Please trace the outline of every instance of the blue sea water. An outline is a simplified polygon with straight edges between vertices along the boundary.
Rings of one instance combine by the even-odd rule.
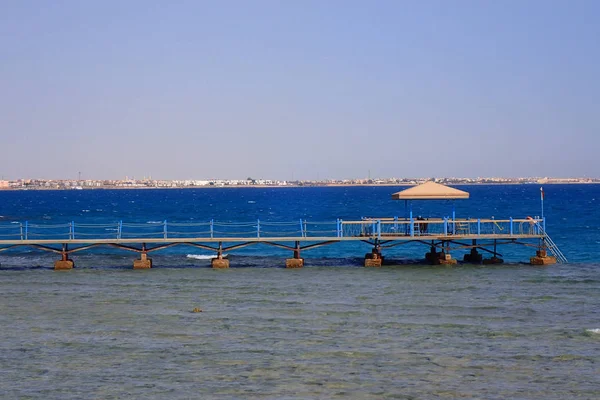
[[[546,185],[547,230],[571,263],[542,268],[523,264],[535,249],[510,245],[500,249],[508,263],[500,266],[428,266],[418,263],[427,247],[406,245],[384,251],[391,265],[377,270],[359,267],[369,245],[358,243],[337,244],[304,252],[306,267],[300,271],[281,268],[289,252],[261,245],[231,252],[231,270],[210,270],[205,251],[178,247],[153,255],[155,268],[144,271],[131,270],[133,254],[104,248],[73,254],[77,269],[59,273],[50,269],[56,256],[33,249],[18,249],[0,253],[0,324],[3,336],[0,347],[0,397],[58,399],[103,398],[187,399],[191,398],[258,399],[387,398],[600,399],[600,265],[596,254],[600,241],[600,185]],[[404,205],[389,196],[401,187],[245,188],[158,190],[0,191],[0,224],[27,220],[32,223],[113,223],[120,220],[144,224],[154,221],[186,222],[199,221],[324,221],[403,215]],[[469,200],[456,202],[457,217],[521,218],[541,214],[538,185],[460,186],[472,194]],[[414,214],[435,217],[450,214],[452,205],[447,202],[415,203]]]

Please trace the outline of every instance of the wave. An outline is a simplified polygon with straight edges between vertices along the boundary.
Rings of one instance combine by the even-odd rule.
[[[191,254],[187,254],[187,258],[202,260],[209,260],[217,257],[217,255],[207,255]],[[223,257],[227,257],[227,254],[223,254]]]
[[[593,329],[586,329],[586,333],[593,334],[600,334],[600,328],[597,328]]]

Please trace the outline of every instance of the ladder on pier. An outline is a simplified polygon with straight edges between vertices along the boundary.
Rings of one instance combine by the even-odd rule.
[[[555,243],[550,237],[539,222],[536,222],[536,225],[542,235],[542,239],[546,244],[547,248],[554,257],[556,257],[557,261],[564,264],[568,263],[567,259]]]

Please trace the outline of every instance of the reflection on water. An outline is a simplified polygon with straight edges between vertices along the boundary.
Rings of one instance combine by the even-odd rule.
[[[600,281],[595,264],[558,265],[547,269],[524,266],[454,267],[401,266],[378,269],[343,267],[308,267],[298,271],[275,268],[235,268],[217,271],[206,268],[157,268],[145,271],[116,268],[81,268],[66,272],[29,268],[0,269],[0,320],[3,338],[0,344],[0,385],[4,398],[80,399],[143,398],[150,399],[227,398],[283,399],[290,398],[478,398],[497,399],[516,398],[555,399],[600,397],[599,369],[600,337],[594,330],[600,329]],[[192,312],[198,306],[203,312]]]

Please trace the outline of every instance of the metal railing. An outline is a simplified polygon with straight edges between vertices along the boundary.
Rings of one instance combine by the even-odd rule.
[[[342,237],[357,236],[372,238],[398,237],[407,236],[413,237],[430,236],[456,236],[503,236],[507,237],[522,236],[542,236],[539,228],[541,220],[528,218],[524,219],[468,219],[452,220],[448,218],[438,219],[423,219],[401,220],[393,218],[383,218],[379,219],[364,219],[360,221],[342,221]]]
[[[543,239],[546,243],[547,248],[556,258],[558,262],[564,264],[568,263],[568,260],[556,244],[546,232],[543,227],[543,226],[536,222],[536,227],[543,236]]]
[[[10,241],[21,240],[71,240],[128,239],[235,238],[339,238],[348,237],[369,238],[467,236],[495,235],[507,237],[516,236],[543,236],[542,219],[480,219],[452,220],[448,218],[420,220],[416,219],[408,220],[393,218],[368,219],[356,221],[313,221],[301,219],[291,222],[256,221],[242,222],[221,221],[187,222],[152,221],[145,223],[132,223],[120,221],[102,224],[91,224],[70,222],[61,224],[46,224],[23,222],[0,224],[0,240]]]

